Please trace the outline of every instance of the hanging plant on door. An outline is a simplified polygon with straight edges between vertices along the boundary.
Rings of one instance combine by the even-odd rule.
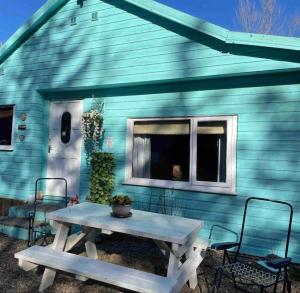
[[[93,108],[89,111],[84,113],[83,114],[81,118],[81,130],[85,148],[88,157],[90,157],[92,153],[99,151],[100,141],[103,131],[103,117],[102,110],[98,110]]]

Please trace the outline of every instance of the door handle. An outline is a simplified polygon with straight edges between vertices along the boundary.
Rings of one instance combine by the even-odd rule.
[[[51,153],[52,148],[51,141],[49,138],[48,147],[48,153]]]

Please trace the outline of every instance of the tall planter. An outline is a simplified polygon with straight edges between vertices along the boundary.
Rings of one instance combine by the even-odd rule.
[[[112,194],[114,188],[115,178],[114,171],[115,165],[115,161],[112,153],[92,153],[91,164],[90,187],[90,195],[87,199],[90,201],[95,203],[108,204]]]

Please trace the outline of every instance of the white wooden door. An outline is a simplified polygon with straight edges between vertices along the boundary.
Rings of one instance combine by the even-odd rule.
[[[49,131],[48,163],[48,168],[47,177],[64,178],[67,180],[68,188],[68,196],[79,195],[80,179],[81,140],[80,121],[83,109],[83,105],[82,101],[69,101],[67,102],[52,102],[50,108]],[[58,181],[47,181],[47,195],[53,195],[58,196],[64,194],[64,185]]]

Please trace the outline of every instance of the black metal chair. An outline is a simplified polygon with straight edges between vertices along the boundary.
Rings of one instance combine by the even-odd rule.
[[[211,248],[217,250],[224,252],[223,262],[222,266],[218,267],[216,270],[212,292],[214,293],[219,291],[223,275],[232,279],[235,287],[245,292],[252,292],[254,287],[259,288],[260,292],[267,292],[266,290],[274,286],[273,292],[277,292],[278,283],[283,282],[283,292],[287,291],[291,293],[291,282],[288,275],[288,268],[291,263],[291,258],[288,257],[288,253],[293,215],[293,209],[292,205],[286,202],[261,198],[251,197],[246,200],[244,211],[243,220],[240,234],[240,238],[238,242],[230,242],[216,243],[211,245]],[[285,248],[284,257],[274,256],[267,256],[258,261],[247,257],[241,253],[241,250],[244,238],[247,211],[250,201],[261,201],[270,202],[281,205],[286,205],[289,209],[289,220],[287,228],[287,234]],[[231,259],[228,250],[232,248],[237,248],[232,258]],[[238,284],[247,288],[252,287],[251,291],[247,289],[241,288]]]
[[[42,238],[43,240],[43,244],[46,243],[47,245],[46,237],[51,235],[51,228],[45,217],[43,221],[40,221],[36,219],[37,212],[45,212],[43,213],[49,212],[66,207],[68,203],[67,188],[67,180],[64,178],[38,178],[35,183],[35,194],[34,201],[32,206],[32,210],[28,214],[29,225],[28,232],[28,241],[27,245],[31,246],[35,244],[36,240]],[[64,194],[60,196],[53,196],[47,199],[38,197],[38,190],[39,182],[44,181],[49,180],[64,181]]]

